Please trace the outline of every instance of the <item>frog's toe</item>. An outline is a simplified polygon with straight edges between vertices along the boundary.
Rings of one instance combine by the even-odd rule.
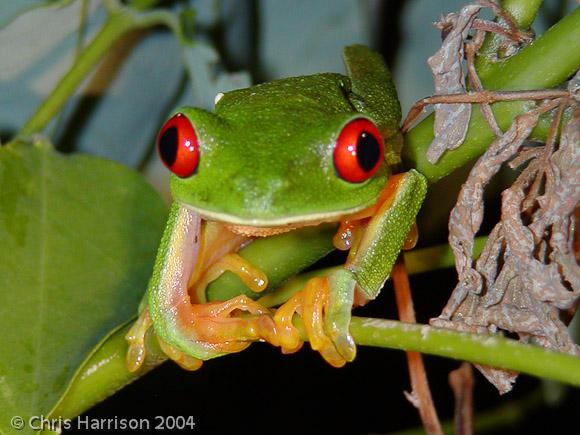
[[[135,323],[134,323],[125,336],[128,346],[126,358],[126,363],[127,369],[131,372],[136,372],[144,363],[146,356],[145,336],[151,325],[151,321],[148,310],[146,308],[140,315]]]
[[[273,318],[276,330],[276,342],[271,343],[281,347],[282,353],[287,354],[296,352],[302,347],[303,342],[297,329],[292,322],[294,314],[300,311],[302,306],[302,291],[293,296],[281,306],[277,310]]]
[[[352,362],[356,356],[356,344],[351,334],[347,331],[339,331],[333,332],[329,334],[331,339],[340,355],[348,362]]]
[[[203,361],[194,357],[188,355],[182,352],[171,346],[161,339],[162,338],[157,337],[157,340],[162,351],[171,359],[184,369],[190,371],[195,371],[202,367]]]
[[[348,360],[342,353],[349,355],[347,348],[338,350],[344,344],[340,334],[336,334],[335,337],[340,339],[336,342],[331,335],[327,333],[325,326],[326,321],[325,319],[330,293],[329,277],[316,277],[309,281],[303,291],[303,300],[302,315],[307,335],[308,335],[312,349],[318,351],[329,364],[335,367],[343,367]]]

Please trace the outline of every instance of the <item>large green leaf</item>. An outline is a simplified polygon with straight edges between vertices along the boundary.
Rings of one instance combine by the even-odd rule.
[[[132,316],[145,289],[166,214],[164,204],[150,186],[137,174],[117,164],[99,158],[79,155],[67,156],[56,153],[47,145],[14,144],[0,149],[0,433],[22,433],[9,426],[12,416],[21,416],[26,423],[30,417],[48,413],[65,390],[71,378],[86,356],[106,333]]]

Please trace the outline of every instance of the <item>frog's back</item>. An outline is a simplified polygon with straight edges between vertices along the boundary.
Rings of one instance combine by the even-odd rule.
[[[215,110],[219,116],[232,122],[246,124],[250,122],[266,122],[271,119],[278,119],[282,111],[290,124],[294,118],[304,121],[310,115],[315,118],[324,115],[355,113],[356,109],[351,105],[347,97],[350,87],[350,81],[348,77],[335,73],[319,74],[286,78],[226,93],[219,101]],[[275,101],[276,109],[272,109]]]

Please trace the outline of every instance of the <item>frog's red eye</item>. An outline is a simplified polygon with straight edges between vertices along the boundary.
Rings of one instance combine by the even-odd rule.
[[[166,167],[178,176],[183,178],[191,176],[196,170],[199,162],[199,147],[197,137],[194,129],[190,122],[185,115],[178,113],[166,122],[160,131],[157,142],[157,147],[159,155]]]
[[[337,140],[334,152],[334,164],[337,172],[340,177],[348,182],[357,183],[363,182],[373,176],[379,168],[383,160],[384,148],[382,137],[376,126],[370,120],[359,118],[348,123],[342,130]]]

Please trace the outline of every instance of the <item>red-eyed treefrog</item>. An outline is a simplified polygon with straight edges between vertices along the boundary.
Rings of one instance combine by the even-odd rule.
[[[128,367],[135,371],[145,358],[145,333],[152,325],[163,351],[182,366],[196,370],[202,361],[246,348],[252,341],[261,340],[280,347],[284,353],[297,351],[303,343],[291,320],[295,314],[301,315],[310,344],[332,365],[339,367],[354,359],[357,348],[349,332],[352,306],[376,298],[410,232],[426,191],[426,179],[415,170],[392,176],[392,165],[397,163],[402,138],[399,129],[401,111],[392,79],[380,56],[363,46],[355,45],[343,50],[348,75],[329,73],[283,79],[217,95],[214,113],[191,107],[179,108],[162,127],[157,142],[159,155],[171,172],[171,190],[174,199],[140,317],[129,333]],[[324,276],[311,277],[303,289],[273,310],[254,300],[272,284],[270,277],[237,252],[241,249],[303,231],[306,246],[316,231],[328,232],[330,223],[336,249],[350,250],[345,265]],[[206,302],[206,287],[226,271],[236,273],[250,291],[222,302]],[[311,255],[294,273],[314,262],[320,255]],[[278,284],[289,277],[276,277]]]

